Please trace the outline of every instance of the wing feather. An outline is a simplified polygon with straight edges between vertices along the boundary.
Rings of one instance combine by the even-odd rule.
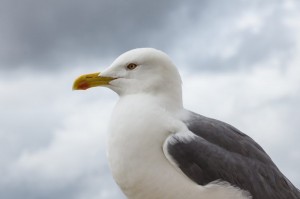
[[[299,191],[278,169],[271,159],[257,143],[249,137],[235,128],[223,122],[192,113],[192,117],[188,121],[184,121],[191,132],[185,133],[181,132],[170,136],[165,142],[167,156],[171,157],[175,164],[191,179],[198,184],[203,185],[219,180],[227,182],[242,189],[250,192],[254,199],[281,199],[285,198],[294,199],[299,199],[300,195]],[[194,132],[193,140],[189,138],[188,142],[182,137]]]

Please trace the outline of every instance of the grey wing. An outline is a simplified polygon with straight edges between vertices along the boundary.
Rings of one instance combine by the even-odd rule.
[[[180,135],[175,134],[166,141],[166,149],[168,154],[182,171],[191,179],[198,184],[204,185],[217,180],[225,181],[244,190],[248,190],[254,199],[300,199],[300,194],[298,189],[292,185],[278,169],[269,157],[257,143],[247,136],[228,124],[192,113],[194,118],[186,123],[190,131],[194,133],[193,139],[185,140]]]

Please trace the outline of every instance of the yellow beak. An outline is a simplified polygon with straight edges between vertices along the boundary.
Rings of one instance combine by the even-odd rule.
[[[85,90],[92,87],[102,86],[109,85],[109,82],[117,78],[107,77],[101,76],[99,72],[97,73],[87,74],[79,76],[74,82],[73,85],[73,90]]]

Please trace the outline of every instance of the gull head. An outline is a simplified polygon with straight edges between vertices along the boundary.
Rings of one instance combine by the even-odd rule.
[[[178,70],[169,57],[162,51],[151,48],[138,48],[126,52],[118,57],[107,69],[100,73],[100,72],[83,75],[76,79],[73,85],[73,90],[85,90],[89,88],[100,86],[107,87],[111,89],[121,96],[136,94],[167,95],[174,98],[177,94],[181,99],[181,79]]]

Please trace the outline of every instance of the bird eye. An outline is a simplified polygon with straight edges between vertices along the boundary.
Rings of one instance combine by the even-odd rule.
[[[127,65],[127,69],[132,70],[136,68],[137,66],[137,64],[131,63]]]

